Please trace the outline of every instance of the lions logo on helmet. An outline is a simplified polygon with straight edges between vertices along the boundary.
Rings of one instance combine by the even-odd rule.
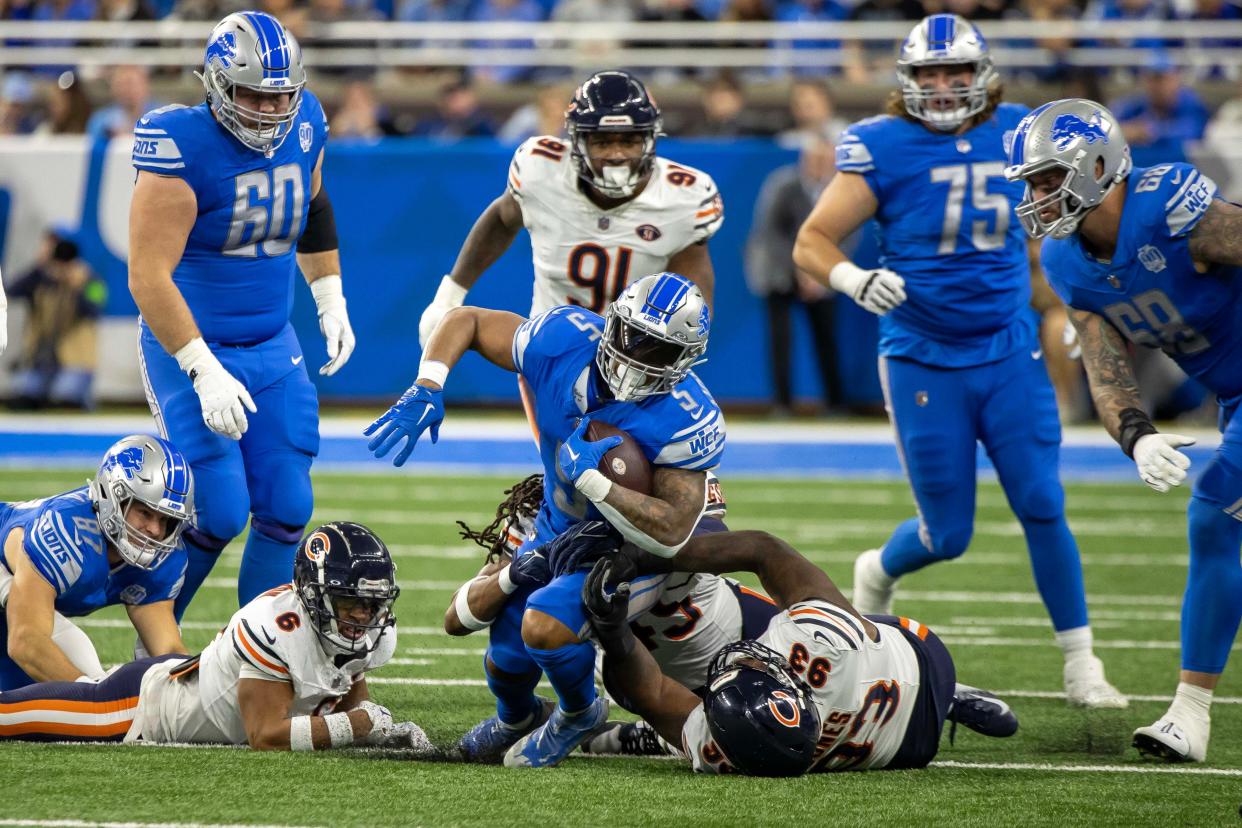
[[[936,14],[923,19],[910,33],[902,45],[897,62],[897,73],[906,110],[911,115],[936,130],[951,132],[987,107],[990,91],[999,79],[985,39],[974,25],[960,16],[952,14]],[[924,88],[918,83],[917,70],[920,66],[969,65],[974,69],[971,83],[944,90]]]

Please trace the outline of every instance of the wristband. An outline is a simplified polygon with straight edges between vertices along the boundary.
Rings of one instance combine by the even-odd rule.
[[[849,260],[845,260],[840,262],[832,268],[829,274],[829,285],[840,292],[855,298],[855,293],[871,271],[862,269]]]
[[[219,362],[200,335],[191,340],[173,355],[180,368],[193,380],[202,369],[213,362],[219,366]]]
[[[311,727],[311,716],[302,715],[290,718],[290,750],[295,751],[310,751],[314,750]]]
[[[604,500],[612,489],[613,482],[596,469],[588,469],[577,478],[574,483],[576,489],[594,503],[598,503]]]
[[[1124,408],[1120,413],[1120,427],[1118,441],[1123,452],[1128,458],[1133,459],[1134,446],[1141,437],[1158,432],[1145,412],[1137,408]]]
[[[450,369],[443,361],[425,359],[420,363],[418,375],[415,381],[426,380],[436,383],[442,389],[444,386]]]
[[[352,745],[354,741],[354,734],[352,724],[347,713],[336,713],[323,717],[328,729],[331,747],[336,748]]]
[[[498,578],[498,584],[502,592],[508,596],[518,589],[518,585],[513,582],[510,577],[510,564],[499,571]]]
[[[450,307],[460,307],[464,302],[468,289],[455,282],[450,275],[444,275],[434,298],[432,304]]]
[[[459,622],[467,629],[471,631],[478,631],[490,627],[493,621],[481,621],[473,614],[469,606],[468,595],[470,587],[478,578],[466,582],[459,589],[455,599],[454,606]],[[508,567],[503,570],[507,573]]]
[[[335,274],[320,277],[309,283],[310,289],[318,310],[321,314],[326,307],[345,306],[345,298],[343,293],[341,276]]]

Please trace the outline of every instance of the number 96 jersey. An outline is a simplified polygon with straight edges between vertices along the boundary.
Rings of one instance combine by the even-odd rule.
[[[303,231],[311,198],[312,174],[327,138],[327,125],[321,105],[313,94],[304,90],[298,115],[287,138],[270,158],[241,144],[216,121],[206,103],[193,107],[171,105],[144,115],[135,126],[133,164],[137,170],[183,179],[194,192],[199,213],[173,277],[206,341],[248,345],[272,338],[288,324],[296,265],[294,248]]]
[[[810,600],[794,605],[774,617],[758,641],[785,657],[793,669],[812,689],[822,731],[811,772],[854,770],[885,767],[899,751],[912,716],[921,680],[918,658],[900,628],[878,623],[879,641],[870,641],[857,617],[823,600]],[[731,768],[712,736],[702,704],[691,712],[683,728],[683,746],[697,773],[731,773]]]
[[[611,209],[600,208],[582,192],[569,144],[556,138],[545,136],[528,139],[517,150],[510,165],[507,188],[519,204],[532,244],[535,281],[531,318],[558,305],[577,305],[598,313],[619,296],[630,281],[666,270],[670,257],[691,245],[711,239],[723,222],[723,204],[714,181],[706,173],[657,157],[648,184],[637,196]]]

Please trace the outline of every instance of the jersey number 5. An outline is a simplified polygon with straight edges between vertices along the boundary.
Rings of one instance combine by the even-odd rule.
[[[985,251],[1003,247],[1009,225],[1011,206],[1008,197],[1002,193],[988,192],[989,181],[1003,180],[1004,163],[999,161],[970,164],[959,164],[936,167],[931,170],[931,182],[949,184],[938,254],[949,255],[956,251],[965,205],[965,192],[969,183],[973,212],[982,216],[973,220],[971,226],[971,243],[976,250]]]
[[[260,249],[265,256],[279,256],[289,252],[301,229],[305,194],[301,165],[290,163],[267,170],[256,170],[239,175],[235,179],[235,198],[228,236],[222,251],[226,256],[257,257]]]

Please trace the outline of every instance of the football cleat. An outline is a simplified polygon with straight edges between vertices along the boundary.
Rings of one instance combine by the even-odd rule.
[[[608,722],[608,723],[581,744],[582,753],[597,755],[664,756],[673,754],[652,726],[645,721],[633,722]]]
[[[600,697],[585,711],[571,718],[558,706],[546,723],[523,737],[512,746],[504,756],[505,767],[551,767],[557,765],[594,732],[607,722],[609,707],[607,699]]]
[[[1189,720],[1177,722],[1166,715],[1151,725],[1138,728],[1134,733],[1132,743],[1142,756],[1168,762],[1205,762],[1207,744],[1210,731],[1210,723],[1193,723]]]
[[[460,739],[458,746],[468,761],[484,763],[495,763],[500,761],[507,750],[525,736],[547,722],[555,706],[555,702],[542,697],[537,697],[540,706],[524,725],[516,726],[505,724],[496,715],[479,723]]]
[[[953,702],[947,717],[950,721],[987,736],[1001,738],[1012,736],[1018,729],[1020,723],[1008,704],[992,693],[957,682],[955,686]]]
[[[1068,705],[1093,709],[1124,709],[1128,707],[1128,698],[1106,680],[1102,663],[1098,657],[1093,655],[1083,658],[1077,658],[1066,662],[1064,669],[1064,678],[1066,697]]]
[[[855,562],[852,601],[854,607],[861,615],[891,615],[893,595],[895,590],[896,579],[890,576],[883,570],[880,560],[882,550],[877,548],[866,551],[859,555]]]

